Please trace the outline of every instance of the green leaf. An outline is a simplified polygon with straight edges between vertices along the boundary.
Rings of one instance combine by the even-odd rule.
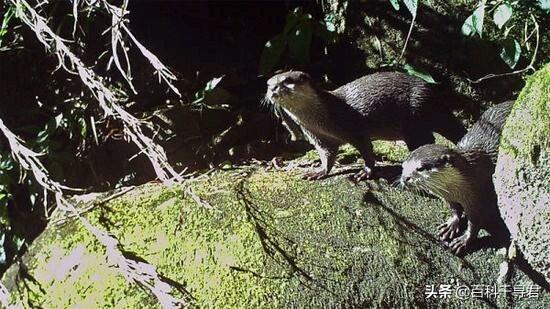
[[[305,20],[297,25],[293,30],[288,36],[288,40],[289,56],[294,59],[301,63],[308,63],[310,59],[310,50],[312,38],[313,29],[312,24],[309,20]]]
[[[15,11],[14,7],[9,7],[6,12],[5,12],[2,20],[2,24],[0,27],[0,46],[2,45],[2,41],[3,37],[7,34],[8,25],[15,13]]]
[[[225,76],[222,76],[214,78],[207,82],[205,89],[206,92],[209,92],[213,90],[219,83],[223,78]]]
[[[383,54],[381,42],[377,36],[374,36],[373,40],[373,44],[375,48],[379,53],[382,58],[382,56]]]
[[[507,21],[511,18],[513,11],[512,6],[508,3],[507,2],[500,4],[495,10],[493,16],[494,23],[496,24],[499,29],[503,29],[502,28]]]
[[[395,10],[398,11],[400,7],[399,5],[399,1],[397,0],[389,0]]]
[[[55,127],[53,128],[59,128],[61,126],[63,119],[63,113],[58,114],[60,115],[55,116],[55,120],[54,124],[55,122]]]
[[[285,34],[281,33],[274,37],[266,43],[260,59],[260,63],[259,68],[260,74],[266,74],[270,72],[278,63],[282,54],[286,47],[287,43],[287,38]]]
[[[503,42],[503,47],[500,54],[501,59],[512,69],[516,66],[519,60],[521,53],[521,47],[517,40],[513,39],[508,39]]]
[[[482,36],[483,24],[484,20],[485,6],[485,1],[482,2],[471,15],[467,18],[462,27],[462,33],[467,36],[472,36],[477,33],[481,38]]]
[[[403,67],[407,73],[407,74],[420,78],[425,81],[429,83],[435,84],[437,83],[429,73],[423,70],[418,69],[406,63]]]
[[[419,0],[403,0],[404,3],[407,8],[413,17],[415,17],[417,13],[418,1]]]
[[[540,8],[548,12],[549,10],[550,12],[550,0],[538,0],[538,5],[539,3]]]
[[[78,118],[78,122],[80,127],[80,133],[82,137],[86,137],[87,133],[87,124],[85,119],[83,118]]]

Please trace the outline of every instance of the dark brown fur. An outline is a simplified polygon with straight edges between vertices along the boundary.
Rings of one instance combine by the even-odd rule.
[[[365,161],[365,169],[355,177],[358,180],[369,177],[371,170],[374,166],[374,160],[371,141],[379,139],[390,140],[404,140],[411,151],[420,146],[434,142],[433,132],[437,132],[456,143],[467,131],[446,106],[448,98],[441,95],[438,89],[417,78],[398,72],[385,72],[368,75],[351,82],[333,91],[326,91],[315,86],[309,76],[302,72],[292,71],[276,75],[268,81],[268,99],[277,106],[282,108],[284,113],[295,121],[320,154],[322,165],[322,171],[306,175],[307,179],[319,179],[327,176],[333,164],[339,145],[350,143],[359,150]]]
[[[439,232],[441,240],[450,241],[450,249],[457,254],[464,253],[470,243],[476,238],[480,228],[484,228],[493,235],[506,239],[509,235],[504,223],[500,217],[497,205],[497,199],[492,179],[495,167],[501,132],[506,119],[510,112],[513,102],[509,101],[497,105],[487,110],[459,142],[455,150],[441,145],[425,145],[412,152],[409,157],[403,164],[403,173],[401,179],[401,183],[406,186],[431,192],[447,201],[453,213],[450,219],[439,227]],[[463,235],[459,236],[463,220],[467,219],[467,228]]]

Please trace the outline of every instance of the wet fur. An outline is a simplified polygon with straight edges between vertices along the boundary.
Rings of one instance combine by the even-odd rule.
[[[469,223],[469,227],[466,233],[470,233],[474,239],[477,235],[478,228],[483,228],[493,235],[510,236],[500,216],[497,204],[497,199],[492,179],[495,168],[501,132],[513,104],[512,100],[497,105],[486,111],[459,142],[455,150],[441,145],[426,145],[415,150],[403,164],[404,169],[401,179],[402,185],[415,187],[416,190],[425,190],[446,200],[452,208],[459,204],[459,210],[464,212]],[[420,171],[425,166],[433,167],[422,175]]]
[[[434,142],[433,132],[437,132],[456,143],[466,132],[463,126],[445,106],[445,101],[435,88],[419,79],[399,72],[385,72],[368,75],[351,82],[333,91],[326,91],[316,87],[307,74],[300,72],[286,72],[272,77],[268,82],[268,99],[276,105],[280,106],[299,126],[320,154],[327,175],[330,170],[339,145],[350,143],[360,151],[365,161],[368,170],[374,166],[371,141],[376,139],[395,140],[404,140],[411,151],[420,146]],[[291,88],[285,89],[285,83],[289,80],[294,81]],[[279,97],[273,97],[274,88],[282,92]]]

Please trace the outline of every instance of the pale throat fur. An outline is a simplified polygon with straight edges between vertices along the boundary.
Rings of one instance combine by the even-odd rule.
[[[280,106],[287,112],[291,119],[302,126],[302,129],[310,141],[316,140],[308,130],[312,130],[331,140],[342,142],[341,138],[333,133],[341,131],[328,116],[330,114],[327,109],[326,102],[318,95],[326,92],[323,90],[315,89],[309,78],[298,80],[284,75],[277,75],[269,79],[267,83],[268,87],[266,95],[267,99],[273,104]]]
[[[471,175],[466,175],[467,171],[464,167],[459,168],[448,162],[436,164],[419,159],[411,159],[406,161],[402,165],[403,169],[400,181],[402,186],[411,187],[417,189],[426,191],[448,202],[452,202],[459,203],[464,209],[470,209],[476,202],[473,198],[477,195],[473,193],[472,182],[468,180]],[[431,167],[425,168],[427,164]]]

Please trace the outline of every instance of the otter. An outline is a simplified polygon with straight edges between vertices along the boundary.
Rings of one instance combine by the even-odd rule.
[[[497,198],[493,184],[492,178],[495,168],[501,132],[506,119],[510,112],[514,101],[508,101],[489,108],[458,143],[456,150],[442,145],[425,145],[413,151],[402,165],[403,171],[399,182],[405,187],[428,192],[445,200],[451,209],[452,215],[447,221],[438,227],[439,231],[438,235],[442,241],[449,241],[449,247],[453,253],[460,255],[466,251],[479,232],[480,228],[487,230],[493,236],[509,238],[509,233],[505,226],[498,209]],[[467,228],[459,237],[465,219]]]
[[[399,72],[383,72],[367,75],[342,86],[332,91],[326,91],[316,86],[308,74],[300,71],[290,71],[275,75],[268,80],[266,97],[286,119],[290,118],[297,126],[291,123],[290,127],[299,127],[303,133],[319,154],[321,161],[321,170],[305,174],[304,178],[309,180],[320,179],[327,177],[334,163],[339,146],[348,143],[358,149],[365,162],[365,167],[353,177],[357,181],[370,177],[375,163],[371,141],[376,139],[391,140],[404,140],[409,150],[413,150],[423,145],[435,142],[432,132],[437,132],[456,143],[466,132],[464,126],[443,103],[453,97],[444,94],[435,87],[418,78]]]

